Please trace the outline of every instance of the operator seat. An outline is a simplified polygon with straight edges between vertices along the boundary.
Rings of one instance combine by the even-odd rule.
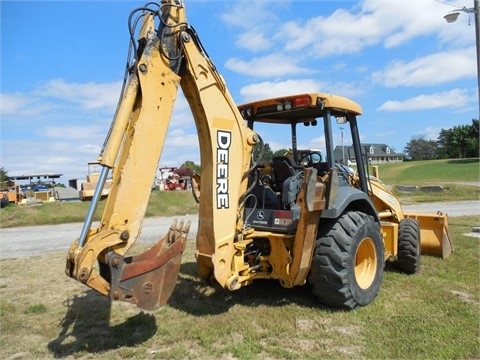
[[[283,191],[283,183],[289,178],[299,172],[303,172],[304,168],[294,163],[293,159],[287,156],[277,156],[272,158],[272,166],[274,173],[274,177],[272,187],[277,192]]]
[[[322,176],[322,177],[328,173],[329,169],[328,163],[326,162],[320,162],[316,164],[315,163],[313,167],[317,169],[317,172],[318,176]]]

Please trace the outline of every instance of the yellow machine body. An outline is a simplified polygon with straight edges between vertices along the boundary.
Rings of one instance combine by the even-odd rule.
[[[430,255],[445,258],[449,256],[453,250],[452,242],[448,230],[448,216],[440,211],[432,214],[426,213],[404,213],[402,209],[399,201],[377,177],[370,177],[371,195],[374,204],[382,221],[382,228],[386,235],[384,236],[388,256],[397,256],[398,231],[389,230],[391,226],[398,224],[403,218],[409,218],[417,220],[420,226],[421,240],[421,254]]]
[[[357,120],[362,111],[360,105],[350,99],[326,93],[311,93],[272,98],[238,106],[234,102],[223,79],[205,52],[196,33],[187,22],[182,1],[165,0],[153,10],[147,6],[134,11],[142,20],[137,42],[132,43],[134,58],[129,64],[124,89],[108,135],[98,159],[102,167],[80,237],[72,245],[67,255],[66,274],[114,300],[123,300],[149,310],[165,304],[175,286],[190,225],[173,223],[168,233],[143,254],[132,256],[126,254],[140,234],[153,179],[166,137],[175,101],[180,87],[188,102],[195,122],[200,146],[201,176],[194,175],[194,193],[199,202],[199,219],[196,237],[196,256],[200,276],[204,279],[214,278],[225,289],[236,290],[258,279],[274,279],[289,288],[310,282],[320,301],[336,306],[353,308],[371,303],[379,290],[385,259],[397,257],[399,229],[405,227],[404,217],[397,200],[378,182],[368,181],[362,166],[354,176],[333,160],[332,119],[350,124],[357,161],[362,162]],[[264,143],[253,127],[263,124],[287,128],[292,131],[292,157],[282,156],[267,160],[253,158],[254,148]],[[296,126],[309,126],[323,129],[327,144],[326,160],[317,152],[302,152],[297,148]],[[436,244],[431,233],[438,235],[437,220],[415,215],[424,228],[422,233],[433,250],[447,257],[448,252],[443,240]],[[110,172],[112,173],[110,189],[99,226],[92,230],[92,218]],[[420,239],[413,233],[418,223],[407,220],[407,240],[414,245]],[[448,236],[446,217],[438,217],[444,236]]]

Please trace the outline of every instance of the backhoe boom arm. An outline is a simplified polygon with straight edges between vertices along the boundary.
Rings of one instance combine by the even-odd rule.
[[[162,0],[161,4],[148,3],[145,7],[134,10],[129,18],[131,45],[124,85],[112,124],[98,158],[102,171],[79,238],[72,245],[67,255],[66,274],[114,300],[127,301],[147,310],[153,310],[167,302],[176,284],[191,223],[174,222],[151,248],[137,255],[132,246],[139,238],[154,178],[172,117],[175,102],[181,89],[191,110],[197,133],[200,152],[201,174],[196,174],[192,181],[194,196],[199,203],[195,253],[200,279],[215,280],[225,289],[236,290],[260,279],[277,280],[283,287],[290,288],[310,283],[314,294],[323,303],[351,309],[371,303],[379,291],[385,261],[393,261],[406,273],[418,272],[421,251],[447,257],[452,250],[446,214],[404,214],[398,200],[380,180],[369,176],[366,153],[361,145],[357,119],[362,113],[361,105],[341,96],[320,92],[296,94],[264,99],[236,106],[223,79],[206,53],[195,31],[187,21],[182,0]],[[334,147],[332,125],[350,124],[355,171],[339,160]],[[269,134],[271,127],[289,129],[291,150],[262,158],[266,148],[254,129]],[[296,140],[313,136],[325,139],[325,155],[321,150],[299,148]],[[91,226],[108,175],[110,188],[99,225]]]
[[[183,2],[175,0],[163,0],[158,9],[142,8],[133,12],[141,12],[142,25],[137,43],[134,47],[135,56],[109,133],[98,159],[103,167],[102,175],[112,171],[112,184],[99,227],[91,230],[91,220],[99,199],[93,199],[80,238],[70,248],[67,259],[66,273],[112,299],[129,301],[145,309],[152,309],[166,302],[175,284],[190,224],[173,224],[168,234],[161,238],[157,244],[143,254],[126,258],[125,254],[139,237],[156,169],[165,140],[179,84],[192,110],[199,137],[203,173],[202,180],[202,193],[199,215],[213,220],[198,230],[197,245],[200,268],[207,272],[213,269],[212,262],[221,262],[224,266],[215,268],[217,279],[228,279],[231,259],[225,256],[225,247],[232,246],[236,234],[241,195],[246,191],[251,149],[257,141],[256,133],[247,128],[221,77],[203,50],[194,30],[187,24]],[[104,186],[99,182],[97,192]],[[160,24],[155,31],[155,20]],[[230,165],[235,158],[235,166]],[[99,268],[94,267],[98,260]],[[221,218],[222,226],[218,226]]]

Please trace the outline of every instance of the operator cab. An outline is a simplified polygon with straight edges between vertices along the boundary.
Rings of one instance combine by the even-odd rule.
[[[259,150],[254,152],[261,154],[254,160],[254,169],[251,173],[245,204],[245,217],[247,225],[256,229],[292,233],[296,231],[297,223],[300,213],[300,208],[297,203],[297,197],[303,182],[304,169],[310,167],[317,169],[317,176],[325,177],[332,167],[338,167],[341,182],[348,182],[347,167],[340,164],[341,160],[335,158],[332,130],[332,123],[334,118],[340,126],[349,123],[353,143],[359,153],[354,155],[361,157],[358,133],[356,125],[356,116],[361,114],[361,107],[352,100],[335,95],[320,93],[311,93],[286,97],[269,99],[245,104],[238,107],[249,128],[260,134],[290,134],[289,145],[291,150],[280,156],[276,156],[269,160],[262,159],[262,141]],[[312,137],[325,140],[325,150],[307,150],[298,148],[298,142],[309,141]]]

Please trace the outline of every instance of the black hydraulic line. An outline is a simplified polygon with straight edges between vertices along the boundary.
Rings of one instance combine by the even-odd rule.
[[[292,138],[291,138],[293,157],[294,161],[296,161],[298,152],[297,146],[297,137],[296,128],[296,124],[293,120],[291,123],[291,130]]]
[[[332,137],[331,116],[330,109],[327,109],[326,114],[324,117],[324,128],[326,148],[328,168],[334,167],[333,166],[334,155],[333,148]]]
[[[357,165],[357,171],[360,182],[360,188],[364,193],[368,194],[368,189],[366,179],[365,166],[363,156],[361,151],[360,140],[357,122],[355,115],[348,115],[347,118],[349,122],[352,137],[352,141],[356,159]]]

